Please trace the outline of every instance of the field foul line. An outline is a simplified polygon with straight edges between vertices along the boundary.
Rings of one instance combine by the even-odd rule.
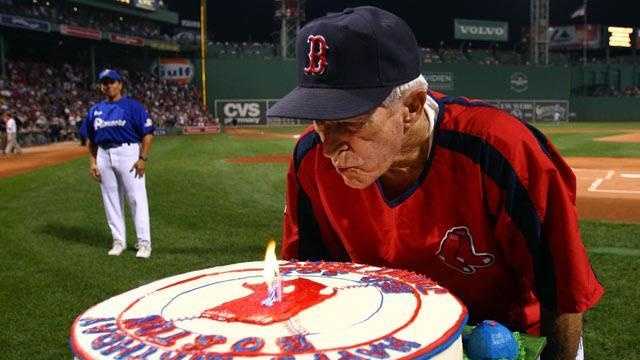
[[[598,254],[607,254],[627,256],[640,256],[640,249],[625,248],[617,247],[596,247],[592,248],[588,248],[588,252]]]
[[[604,179],[606,180],[610,180],[613,176],[615,172],[614,170],[609,170],[607,174]]]
[[[591,192],[607,193],[624,194],[640,194],[640,191],[634,190],[605,190],[597,189],[591,190],[591,188],[588,190]]]
[[[606,175],[602,178],[596,178],[591,184],[588,189],[589,192],[594,192],[601,191],[597,189],[602,183],[604,180],[608,180],[612,179],[615,173],[615,170],[607,170],[607,171]],[[575,173],[582,172],[586,172],[601,171],[603,170],[595,169],[588,169],[576,168],[572,168],[572,169]]]
[[[601,190],[597,188],[603,183],[603,181],[612,179],[615,173],[615,170],[608,170],[608,171],[605,177],[596,179],[590,186],[588,189],[589,192],[613,193],[620,194],[640,194],[640,191],[632,190]],[[619,175],[624,178],[640,178],[640,174],[623,173]]]
[[[588,189],[588,191],[593,192],[599,191],[597,189],[601,184],[604,180],[603,178],[598,178],[592,183]]]

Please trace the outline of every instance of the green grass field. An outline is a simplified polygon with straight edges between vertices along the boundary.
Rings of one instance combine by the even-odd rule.
[[[154,253],[148,261],[137,260],[133,248],[118,258],[106,256],[110,239],[97,183],[89,179],[86,159],[75,161],[0,180],[0,237],[2,244],[0,255],[0,305],[3,310],[0,316],[4,328],[0,341],[3,352],[2,359],[69,359],[68,332],[74,318],[89,307],[108,298],[148,282],[171,275],[213,266],[261,259],[268,239],[279,238],[284,199],[284,164],[261,165],[231,164],[224,160],[229,157],[289,153],[294,145],[292,140],[236,140],[226,135],[209,136],[181,136],[157,138],[148,167],[148,185]],[[640,269],[640,225],[584,221],[580,227],[595,270],[608,291],[601,303],[587,314],[585,336],[588,359],[639,359],[640,289],[635,282]],[[600,148],[595,153],[592,138],[621,130],[589,123],[597,131],[588,134],[590,138],[554,132],[549,126],[542,129],[550,133],[564,154],[585,156],[640,156],[638,144],[619,150],[620,145]],[[129,240],[134,239],[133,227],[128,222]],[[639,123],[623,125],[638,129]],[[291,129],[277,128],[281,132]]]
[[[561,151],[564,156],[586,156],[629,157],[640,157],[640,143],[620,143],[596,141],[592,140],[595,138],[625,134],[633,131],[640,132],[640,124],[633,122],[627,123],[563,123],[559,126],[541,123],[537,125]]]

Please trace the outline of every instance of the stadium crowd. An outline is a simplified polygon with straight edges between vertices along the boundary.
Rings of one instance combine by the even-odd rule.
[[[100,11],[90,7],[51,0],[34,0],[30,3],[18,2],[14,0],[1,0],[0,5],[0,13],[15,15],[50,21],[54,23],[93,28],[101,31],[112,32],[127,35],[159,40],[171,41],[173,29],[163,26],[156,22],[135,17],[131,17],[118,13],[107,11]]]
[[[91,83],[89,71],[81,66],[64,63],[60,65],[29,60],[12,60],[7,62],[7,79],[0,79],[0,112],[9,112],[18,121],[21,143],[26,146],[66,140],[75,140],[78,136],[78,129],[85,116],[88,109],[92,104],[102,99],[100,92]],[[144,103],[158,127],[163,128],[190,126],[199,126],[217,122],[201,105],[200,96],[196,87],[191,84],[182,85],[165,81],[147,73],[135,71],[121,70],[125,80],[125,92]]]
[[[596,85],[589,92],[590,96],[599,97],[640,97],[640,87],[634,85],[626,86],[624,89],[620,90],[614,86]]]

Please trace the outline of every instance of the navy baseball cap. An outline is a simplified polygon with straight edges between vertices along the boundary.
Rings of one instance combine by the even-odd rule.
[[[267,112],[267,116],[311,120],[339,120],[364,114],[379,106],[396,86],[413,80],[420,75],[420,60],[418,48],[413,32],[402,19],[384,10],[369,6],[347,8],[343,12],[331,14],[311,21],[298,32],[296,44],[298,86],[274,105]]]
[[[122,81],[122,77],[120,75],[116,70],[110,69],[105,69],[100,72],[98,77],[99,81],[103,81],[105,79],[111,79],[117,81]]]

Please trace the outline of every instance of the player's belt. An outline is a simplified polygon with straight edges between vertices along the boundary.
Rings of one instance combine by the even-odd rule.
[[[123,145],[124,144],[128,144],[126,145],[132,144],[128,142],[124,143],[116,143],[111,142],[107,143],[104,143],[97,145],[104,150],[106,150],[119,147]]]

